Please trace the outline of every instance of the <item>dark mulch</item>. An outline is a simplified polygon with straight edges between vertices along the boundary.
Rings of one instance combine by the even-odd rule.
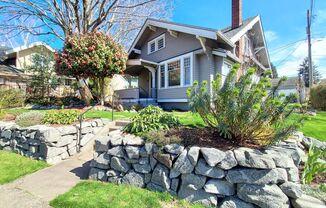
[[[323,174],[320,174],[315,177],[310,185],[310,186],[315,187],[319,187],[320,184],[325,183],[326,183],[326,173],[321,173]],[[301,177],[304,170],[304,165],[300,165],[299,168],[299,172],[300,180],[302,180],[302,177]]]
[[[221,136],[219,132],[212,128],[182,128],[178,129],[171,129],[167,131],[166,130],[165,136],[168,137],[176,137],[180,138],[183,145],[187,147],[189,146],[212,147],[222,150],[229,150],[234,149],[240,147],[238,143],[231,139],[227,139]],[[244,146],[254,148],[259,148],[259,145],[251,144],[247,144]]]

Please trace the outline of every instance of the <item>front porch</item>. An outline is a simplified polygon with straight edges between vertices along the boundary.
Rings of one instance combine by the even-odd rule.
[[[156,104],[157,95],[157,91],[156,72],[157,64],[153,62],[148,61],[139,59],[135,59],[133,60],[128,60],[127,64],[127,68],[125,72],[124,78],[129,84],[126,89],[115,90],[115,94],[119,97],[119,101],[122,103],[133,103],[145,105]]]

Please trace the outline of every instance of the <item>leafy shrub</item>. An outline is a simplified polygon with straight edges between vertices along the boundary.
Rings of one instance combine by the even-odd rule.
[[[245,146],[250,143],[254,143],[260,145],[266,145],[286,137],[292,133],[298,126],[300,122],[296,121],[292,122],[285,122],[299,104],[289,106],[290,100],[284,97],[284,94],[280,94],[276,93],[278,88],[285,78],[282,78],[278,84],[272,88],[269,76],[271,72],[268,70],[258,83],[254,83],[252,77],[257,70],[254,68],[249,68],[246,73],[237,80],[237,73],[241,65],[237,64],[232,67],[223,84],[221,74],[217,75],[215,80],[211,83],[212,93],[209,92],[207,81],[203,81],[201,86],[195,81],[193,87],[188,89],[189,104],[191,111],[199,114],[207,125],[211,127],[216,128],[220,135],[226,138],[234,140],[237,144]],[[268,95],[267,91],[268,89],[272,89]]]
[[[318,109],[322,110],[326,110],[326,84],[321,84],[317,86],[312,88],[310,92],[310,99],[312,107]]]
[[[66,125],[71,124],[78,120],[78,116],[80,115],[80,112],[76,110],[54,110],[46,113],[43,119],[43,123],[48,124],[64,124]]]
[[[16,117],[16,124],[17,124],[22,127],[27,127],[35,125],[37,125],[41,124],[44,117],[44,114],[38,111],[29,111],[31,112],[26,112],[21,114]]]
[[[37,97],[29,97],[26,102],[32,104],[44,106],[53,106],[51,105],[62,106],[79,105],[83,105],[86,103],[77,97],[72,96],[60,97],[56,97],[52,96],[50,97],[39,98]]]
[[[0,108],[6,108],[19,107],[23,106],[25,101],[25,97],[24,93],[20,90],[14,89],[0,89]]]
[[[322,162],[319,161],[319,159],[324,157],[326,156],[326,152],[323,151],[312,145],[309,150],[308,154],[308,158],[305,164],[303,173],[302,174],[302,180],[303,184],[309,184],[313,181],[315,177],[321,174],[326,172],[326,164]]]
[[[139,111],[139,113],[131,119],[131,123],[129,123],[126,127],[125,125],[124,131],[130,133],[137,134],[150,131],[162,129],[166,129],[180,126],[180,123],[178,119],[173,115],[169,113],[164,112],[162,109],[156,106],[149,106]]]

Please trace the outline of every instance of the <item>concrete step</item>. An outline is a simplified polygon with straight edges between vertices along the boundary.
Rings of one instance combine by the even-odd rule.
[[[128,120],[119,120],[115,121],[115,126],[119,127],[123,127],[130,123],[130,121]]]

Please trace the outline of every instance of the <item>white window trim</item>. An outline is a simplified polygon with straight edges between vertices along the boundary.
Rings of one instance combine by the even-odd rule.
[[[148,42],[148,55],[156,52],[165,48],[166,44],[165,34],[163,34],[159,36],[152,40]],[[163,37],[163,47],[159,49],[158,48],[158,40],[162,39]],[[153,42],[155,43],[155,49],[152,53],[151,51],[151,47],[150,47]]]
[[[161,87],[161,74],[162,73],[158,73],[159,87],[159,89],[167,89],[180,88],[192,86],[193,80],[193,52],[191,52],[165,61],[158,64],[160,65],[158,66],[164,65],[165,67],[165,74],[164,72],[165,77],[164,82],[165,80],[164,87]],[[169,86],[168,83],[168,64],[176,61],[180,61],[180,85],[176,86]],[[186,85],[184,83],[184,58],[190,58],[190,84]],[[159,66],[159,71],[160,72],[161,72],[160,69],[161,70]]]

